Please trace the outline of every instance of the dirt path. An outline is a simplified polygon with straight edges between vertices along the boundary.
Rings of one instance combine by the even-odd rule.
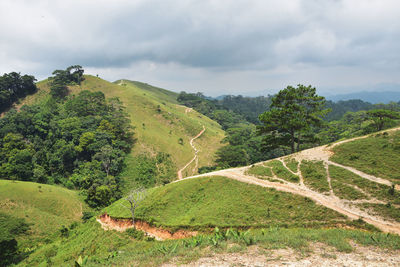
[[[193,149],[195,153],[194,157],[182,168],[177,172],[178,178],[178,180],[181,180],[183,177],[182,173],[192,162],[196,160],[196,167],[198,164],[198,158],[197,153],[198,155],[198,150],[194,145],[193,143],[195,139],[199,138],[204,132],[206,130],[204,126],[203,125],[203,129],[194,137],[190,140],[190,144]]]
[[[291,156],[299,162],[303,160],[316,160],[323,161],[327,174],[327,180],[329,184],[330,191],[330,195],[323,194],[312,190],[303,184],[293,183],[282,180],[281,183],[264,180],[245,174],[246,171],[249,167],[234,168],[188,177],[182,180],[208,176],[224,176],[238,181],[270,188],[274,188],[277,190],[307,197],[319,204],[336,211],[344,215],[353,220],[361,218],[368,223],[376,227],[385,232],[395,233],[400,235],[400,223],[386,220],[378,216],[369,214],[365,211],[358,208],[354,205],[361,203],[383,203],[378,200],[357,200],[353,201],[339,198],[334,195],[331,184],[331,179],[328,168],[329,164],[338,166],[348,170],[356,174],[365,179],[378,183],[390,186],[392,183],[388,180],[373,176],[359,171],[354,168],[331,162],[329,159],[333,153],[329,150],[336,145],[355,140],[365,138],[364,136],[339,142],[330,147],[326,146],[317,147],[299,152]],[[283,162],[284,166],[290,171],[286,166],[283,158],[277,159]],[[389,131],[400,130],[400,127]],[[300,174],[299,172],[295,174]]]
[[[400,266],[400,255],[398,250],[390,251],[374,247],[366,247],[355,244],[351,244],[354,249],[353,253],[339,252],[334,248],[322,243],[312,243],[310,247],[311,252],[304,253],[290,248],[276,249],[266,249],[256,246],[251,246],[246,250],[241,252],[227,253],[223,253],[219,254],[210,252],[209,255],[204,256],[193,262],[183,264],[177,257],[170,262],[161,266],[166,267],[172,267],[176,266],[187,267],[193,267],[216,266],[220,267],[241,266],[245,267],[256,266],[262,267],[267,266],[272,266],[311,267],[316,266],[321,267],[342,266]]]

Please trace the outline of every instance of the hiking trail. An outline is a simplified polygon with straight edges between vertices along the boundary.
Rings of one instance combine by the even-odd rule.
[[[182,173],[192,162],[196,160],[196,164],[195,169],[197,168],[198,162],[198,155],[197,155],[199,151],[194,145],[193,143],[195,139],[199,138],[205,131],[206,129],[204,125],[203,124],[203,129],[194,137],[189,142],[191,146],[195,153],[194,157],[182,168],[177,172],[178,178],[178,180],[181,180],[183,177]]]

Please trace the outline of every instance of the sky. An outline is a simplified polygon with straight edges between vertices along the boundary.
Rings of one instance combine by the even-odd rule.
[[[315,86],[320,94],[337,94],[385,87],[400,88],[400,1],[396,0],[178,0],[62,0],[0,0],[0,74],[13,71],[34,75],[39,80],[50,76],[53,70],[78,64],[84,67],[86,73],[96,75],[110,81],[121,79],[137,80],[174,91],[201,92],[211,96],[230,94],[254,95],[275,93],[289,85],[305,84]]]

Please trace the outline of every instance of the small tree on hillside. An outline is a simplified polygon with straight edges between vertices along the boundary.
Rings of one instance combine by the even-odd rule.
[[[298,85],[297,88],[290,86],[282,90],[271,99],[272,103],[269,110],[260,115],[259,118],[263,125],[259,127],[259,133],[265,135],[265,142],[269,148],[276,148],[280,146],[289,146],[292,153],[299,151],[301,143],[306,139],[311,136],[312,128],[321,127],[323,123],[322,119],[330,110],[325,108],[325,98],[316,94],[316,89],[310,86]]]
[[[376,109],[367,111],[368,118],[373,121],[377,131],[379,131],[383,130],[385,126],[389,123],[393,122],[394,119],[399,119],[400,117],[398,112],[390,110],[380,109]]]
[[[143,188],[138,188],[130,191],[130,193],[124,198],[129,204],[129,206],[127,206],[121,203],[122,206],[130,210],[132,218],[133,227],[135,228],[135,213],[136,209],[145,198],[147,193],[147,190]]]

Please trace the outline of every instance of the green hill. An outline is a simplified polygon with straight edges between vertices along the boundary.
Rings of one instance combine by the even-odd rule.
[[[74,222],[80,221],[83,211],[88,208],[81,199],[77,192],[57,186],[28,182],[4,180],[0,180],[0,211],[10,216],[24,219],[30,226],[30,230],[27,235],[21,237],[21,247],[34,247],[43,242],[64,226],[68,226]]]
[[[163,227],[205,228],[218,226],[222,227],[267,227],[273,225],[295,226],[320,225],[332,225],[345,222],[345,217],[324,207],[317,205],[308,199],[287,193],[277,191],[273,189],[266,189],[259,186],[247,184],[223,177],[204,177],[206,178],[190,179],[151,189],[148,195],[137,211],[137,217]],[[118,218],[130,218],[130,211],[119,205],[126,200],[121,199],[105,209],[110,216]]]
[[[123,103],[134,127],[136,142],[131,154],[127,158],[126,163],[128,167],[122,175],[126,183],[126,188],[131,187],[132,177],[141,176],[140,169],[147,162],[141,162],[137,157],[143,154],[154,157],[161,151],[170,155],[171,162],[160,168],[166,168],[164,175],[170,180],[175,178],[178,170],[185,166],[194,156],[194,152],[188,141],[195,136],[205,127],[205,132],[195,141],[194,145],[198,150],[198,161],[193,161],[183,172],[183,177],[197,174],[197,167],[212,165],[214,161],[214,153],[221,145],[220,141],[224,138],[224,132],[218,123],[199,113],[178,104],[176,100],[176,93],[149,85],[144,83],[122,80],[111,83],[97,77],[85,75],[85,79],[80,86],[69,86],[70,95],[78,94],[81,90],[99,91],[103,92],[107,98],[118,97]],[[28,96],[15,107],[19,108],[24,104],[31,104],[47,100],[50,96],[48,83],[45,79],[37,84],[39,89],[36,94]]]

